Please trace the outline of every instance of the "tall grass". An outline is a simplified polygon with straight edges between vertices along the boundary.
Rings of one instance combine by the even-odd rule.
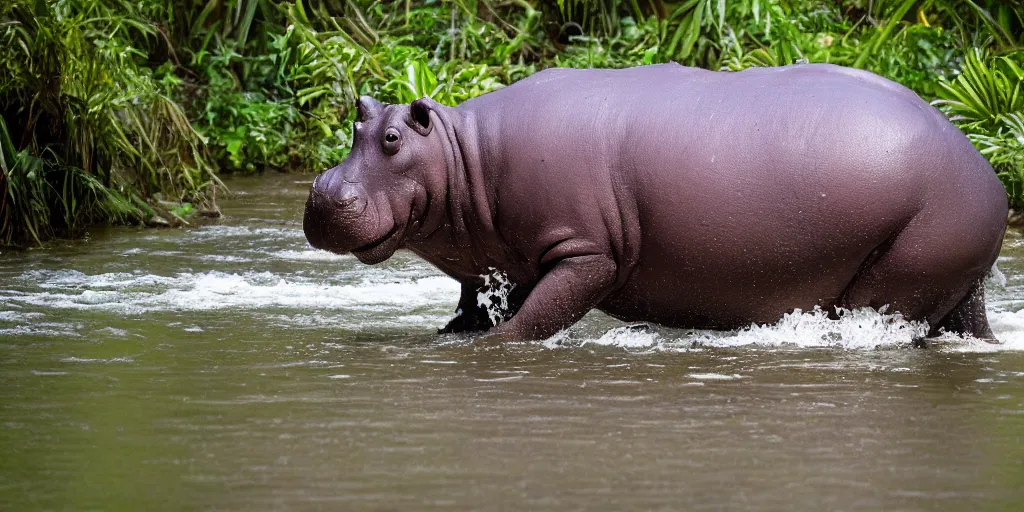
[[[152,70],[145,66],[147,56],[135,43],[154,39],[160,29],[140,15],[134,3],[123,1],[65,1],[53,2],[18,0],[0,6],[0,69],[4,70],[0,83],[0,136],[3,198],[0,202],[0,245],[38,242],[51,236],[74,236],[91,223],[139,221],[150,214],[149,200],[161,196],[176,200],[200,199],[204,189],[215,177],[204,159],[204,139],[195,131],[181,106],[162,92]]]

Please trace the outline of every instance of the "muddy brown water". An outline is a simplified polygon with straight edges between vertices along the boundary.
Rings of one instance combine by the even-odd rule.
[[[631,328],[594,312],[569,331],[544,342],[481,347],[468,337],[433,335],[455,307],[457,285],[414,257],[403,253],[377,268],[307,248],[301,230],[301,210],[309,182],[291,175],[231,182],[238,195],[223,202],[224,220],[182,231],[121,228],[94,231],[88,239],[0,256],[0,510],[748,510],[1023,510],[1024,493],[1024,238],[1012,232],[1005,241],[999,274],[990,280],[990,315],[1003,346],[950,338],[922,351],[907,346],[915,327],[894,317],[863,311],[835,323],[813,313],[791,315],[778,325],[725,333]]]

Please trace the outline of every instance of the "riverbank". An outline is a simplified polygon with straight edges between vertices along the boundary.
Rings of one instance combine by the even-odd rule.
[[[54,3],[16,0],[0,7],[0,104],[0,245],[37,244],[50,237],[80,236],[90,224],[175,222],[201,211],[212,211],[211,194],[222,175],[279,171],[316,172],[333,166],[347,154],[355,98],[366,93],[388,102],[407,102],[426,95],[449,105],[494,90],[547,67],[621,67],[669,61],[711,69],[738,69],[808,62],[828,62],[868,69],[901,83],[945,109],[992,162],[1016,207],[1024,206],[1024,96],[1013,93],[1024,86],[1024,52],[1020,51],[1024,13],[996,0],[980,1],[976,10],[962,2],[874,2],[869,12],[860,2],[776,1],[595,2],[523,0],[512,2],[267,2],[209,3],[106,0],[80,0]]]

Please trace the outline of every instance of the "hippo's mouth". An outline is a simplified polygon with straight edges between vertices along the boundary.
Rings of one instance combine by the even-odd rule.
[[[373,265],[387,260],[397,250],[401,243],[403,228],[396,223],[385,235],[378,240],[352,250],[352,252],[361,263]]]

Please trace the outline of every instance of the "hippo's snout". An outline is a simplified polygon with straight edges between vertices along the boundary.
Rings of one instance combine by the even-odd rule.
[[[376,230],[376,221],[369,206],[368,196],[361,185],[345,182],[331,190],[331,180],[322,175],[315,180],[306,204],[303,220],[304,233],[308,241],[313,247],[341,254],[349,252],[374,241]]]

